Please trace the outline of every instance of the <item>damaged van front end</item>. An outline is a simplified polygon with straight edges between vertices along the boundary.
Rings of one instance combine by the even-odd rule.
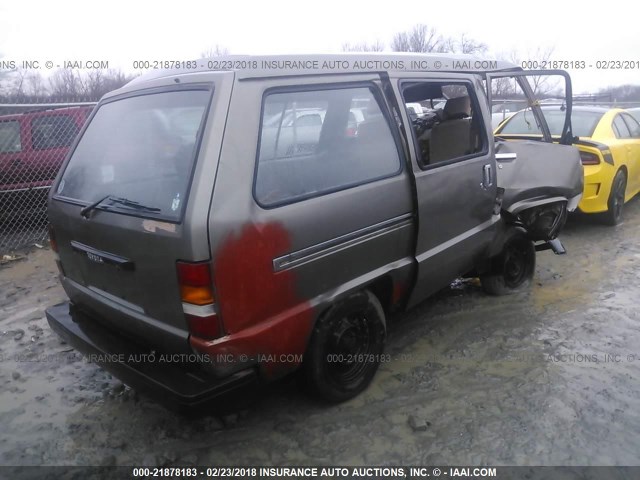
[[[501,196],[501,211],[507,222],[520,224],[527,232],[531,240],[547,242],[556,239],[566,221],[568,213],[575,210],[581,198],[583,189],[583,170],[578,150],[571,146],[564,146],[527,140],[520,142],[510,142],[498,141],[496,145],[497,180]]]
[[[495,137],[498,193],[497,205],[507,224],[511,224],[521,227],[531,241],[538,242],[536,250],[552,249],[557,255],[566,252],[557,238],[566,221],[568,214],[576,209],[582,196],[584,179],[583,168],[578,149],[572,145],[575,141],[571,127],[572,93],[570,77],[564,71],[548,71],[528,72],[513,72],[508,75],[487,75],[489,102],[491,102],[491,80],[509,78],[518,82],[527,98],[532,114],[532,122],[536,122],[542,135],[529,138],[507,139]],[[553,140],[537,99],[526,77],[542,74],[561,76],[565,82],[565,97],[563,101],[563,109],[566,115],[562,135]]]

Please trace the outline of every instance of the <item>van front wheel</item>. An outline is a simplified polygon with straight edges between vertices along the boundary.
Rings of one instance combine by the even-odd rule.
[[[536,253],[534,244],[522,233],[516,231],[505,244],[500,255],[494,259],[491,272],[480,277],[483,289],[488,293],[494,295],[504,295],[518,292],[523,290],[528,287],[533,277],[535,270],[535,263]]]
[[[384,312],[377,298],[370,291],[361,291],[333,305],[317,323],[313,332],[309,347],[304,358],[303,367],[307,385],[311,392],[331,402],[341,402],[353,398],[367,388],[377,370],[384,347],[386,328]]]

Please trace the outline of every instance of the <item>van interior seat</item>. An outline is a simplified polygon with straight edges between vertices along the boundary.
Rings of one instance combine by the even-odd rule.
[[[382,113],[378,111],[375,115],[369,115],[366,120],[362,122],[358,125],[357,145],[357,153],[359,157],[358,167],[362,169],[371,176],[383,175],[389,171],[390,166],[393,162],[397,162],[398,154],[397,148],[393,139],[391,133],[387,120]]]
[[[471,105],[469,96],[462,96],[448,99],[445,104],[443,111],[443,115],[445,120],[451,120],[456,119],[467,118],[471,116]]]
[[[385,118],[381,113],[374,115],[369,115],[365,121],[361,122],[358,126],[358,134],[357,138],[363,143],[376,142],[380,142],[381,138],[388,134],[389,128]]]
[[[464,96],[448,99],[443,110],[443,120],[432,128],[430,142],[430,155],[429,162],[430,164],[439,162],[466,155],[471,152],[471,108],[470,97]]]

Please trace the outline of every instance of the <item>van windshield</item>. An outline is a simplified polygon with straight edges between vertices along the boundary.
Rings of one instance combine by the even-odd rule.
[[[131,209],[125,204],[106,202],[96,207],[137,215],[179,221],[182,213],[196,154],[198,136],[210,95],[209,90],[188,90],[142,95],[111,102],[100,106],[76,148],[57,187],[56,196],[77,200],[90,204],[106,196],[122,197],[136,203],[149,206],[155,210]]]

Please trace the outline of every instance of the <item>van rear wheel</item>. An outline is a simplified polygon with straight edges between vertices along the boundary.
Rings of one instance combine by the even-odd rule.
[[[340,402],[353,398],[367,388],[378,368],[383,351],[386,334],[386,326],[384,312],[377,298],[370,291],[360,291],[333,305],[316,324],[303,364],[304,373],[307,386],[312,393],[332,402]]]
[[[536,253],[534,243],[529,239],[520,231],[515,231],[511,237],[506,241],[502,251],[499,256],[494,259],[492,266],[492,270],[487,274],[480,277],[483,289],[488,293],[494,295],[505,295],[519,292],[527,288],[531,282],[535,271],[535,265]]]

